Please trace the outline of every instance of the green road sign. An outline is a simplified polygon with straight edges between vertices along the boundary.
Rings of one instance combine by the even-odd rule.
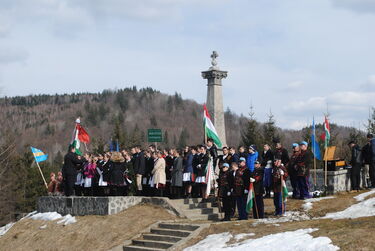
[[[162,142],[163,140],[162,134],[162,130],[160,129],[148,129],[148,142]]]

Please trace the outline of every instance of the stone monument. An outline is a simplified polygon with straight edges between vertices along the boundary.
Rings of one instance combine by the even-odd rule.
[[[202,71],[202,77],[208,81],[207,86],[207,100],[206,102],[207,108],[211,117],[212,122],[215,127],[223,146],[226,146],[226,136],[225,129],[224,110],[223,106],[222,85],[222,79],[227,77],[227,71],[221,71],[217,65],[217,61],[216,60],[219,55],[215,50],[211,55],[211,62],[212,66],[210,67],[208,71]]]

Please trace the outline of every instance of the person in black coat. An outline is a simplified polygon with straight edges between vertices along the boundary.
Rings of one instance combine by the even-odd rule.
[[[214,143],[213,139],[208,138],[210,139],[207,140],[207,150],[209,154],[213,159],[213,168],[214,172],[216,170],[218,157],[217,147]]]
[[[253,184],[254,194],[255,196],[253,200],[253,218],[255,219],[259,219],[264,218],[264,203],[263,198],[264,190],[263,181],[264,169],[261,165],[259,161],[255,161],[255,166],[253,174],[252,172],[250,182],[254,183]]]
[[[145,151],[145,173],[143,177],[143,195],[146,196],[151,196],[152,194],[152,190],[153,190],[150,186],[150,180],[152,175],[151,173],[154,167],[154,160],[152,157],[152,153],[150,150],[146,150],[148,151]]]
[[[231,190],[232,184],[230,183],[232,180],[230,177],[231,173],[229,170],[230,165],[228,163],[224,163],[222,166],[219,176],[218,181],[218,196],[221,198],[223,206],[224,214],[225,214],[224,219],[221,220],[224,221],[230,221],[232,212],[232,203]]]
[[[232,161],[231,162],[231,158],[232,156],[230,155],[228,147],[224,147],[222,148],[223,154],[219,156],[218,155],[219,167],[220,168],[222,167],[224,163],[228,163],[230,165]]]
[[[69,152],[65,155],[64,160],[64,164],[62,170],[64,182],[64,190],[65,196],[69,196],[73,195],[75,181],[76,181],[77,174],[77,170],[79,170],[82,166],[84,162],[84,160],[80,159],[79,158],[77,154],[75,152],[75,148],[72,144],[70,147],[69,145]]]
[[[125,181],[124,177],[125,167],[125,160],[120,152],[114,152],[111,157],[111,163],[110,177],[111,195],[114,196],[123,196],[125,192]]]
[[[288,151],[284,148],[280,142],[277,142],[276,144],[276,148],[274,153],[274,157],[280,159],[281,159],[282,164],[286,167],[287,166],[289,162],[289,158]]]
[[[134,148],[136,153],[134,157],[134,170],[136,178],[137,191],[137,195],[141,195],[142,193],[142,177],[144,176],[146,169],[146,164],[144,152],[142,151],[140,146],[137,146]]]
[[[210,189],[212,188],[207,188],[207,184],[206,175],[207,167],[209,160],[209,153],[207,153],[207,151],[206,146],[202,145],[201,144],[198,148],[200,153],[199,156],[199,161],[197,166],[196,167],[197,171],[197,175],[196,182],[200,187],[202,199],[202,202],[206,202],[208,197],[206,193],[206,189]]]
[[[362,186],[365,188],[369,188],[371,185],[370,176],[369,174],[370,166],[372,163],[372,154],[371,143],[369,140],[362,148],[362,158],[363,162],[362,179]]]
[[[274,155],[272,150],[270,146],[267,144],[264,145],[264,150],[262,154],[262,160],[261,164],[263,168],[264,166],[264,185],[266,192],[265,198],[269,198],[271,197],[272,179],[272,167],[274,159]]]
[[[247,196],[249,191],[250,177],[250,171],[246,166],[246,161],[243,157],[240,160],[239,166],[236,162],[232,162],[232,173],[231,177],[232,181],[231,182],[232,186],[231,190],[234,197],[236,199],[237,207],[239,215],[239,220],[247,220],[248,216],[247,212],[246,211],[246,206]]]
[[[360,178],[361,170],[361,162],[362,164],[361,150],[357,144],[353,141],[352,141],[347,145],[350,147],[351,151],[351,159],[350,163],[352,168],[351,169],[351,189],[354,190],[360,190],[360,182],[361,176]]]

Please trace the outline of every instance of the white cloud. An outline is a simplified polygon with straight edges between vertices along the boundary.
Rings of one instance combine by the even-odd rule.
[[[0,64],[8,64],[18,62],[25,62],[29,56],[28,52],[22,49],[16,49],[12,47],[0,47]]]

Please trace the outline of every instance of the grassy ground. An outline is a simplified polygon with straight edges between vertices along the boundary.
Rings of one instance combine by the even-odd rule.
[[[97,250],[107,250],[121,244],[126,240],[132,237],[148,226],[160,220],[171,220],[176,218],[165,210],[159,207],[147,205],[138,205],[116,215],[106,216],[92,216],[76,217],[77,223],[64,226],[51,221],[45,221],[25,219],[16,223],[4,236],[0,237],[0,250]],[[46,225],[45,230],[39,227]]]
[[[243,233],[253,233],[256,235],[248,238],[259,238],[266,235],[306,228],[318,228],[319,230],[311,234],[315,237],[324,236],[328,237],[332,240],[333,244],[339,246],[341,250],[375,250],[375,240],[374,236],[375,230],[375,217],[367,217],[365,218],[336,220],[326,219],[317,219],[279,223],[275,224],[260,224],[254,225],[254,220],[250,219],[247,221],[236,221],[211,224],[209,228],[203,231],[199,237],[188,242],[183,248],[193,245],[206,237],[207,235],[228,232],[232,233],[233,235]],[[353,204],[358,203],[353,197],[361,193],[343,193],[334,196],[337,198],[323,200],[313,203],[313,208],[307,213],[311,217],[319,217],[331,212],[335,212],[343,210]],[[288,210],[304,212],[302,207],[303,201],[289,199],[287,206]],[[265,209],[267,217],[272,217],[273,209],[272,199],[265,199]],[[235,243],[234,238],[229,243]],[[366,198],[375,197],[375,194]]]

